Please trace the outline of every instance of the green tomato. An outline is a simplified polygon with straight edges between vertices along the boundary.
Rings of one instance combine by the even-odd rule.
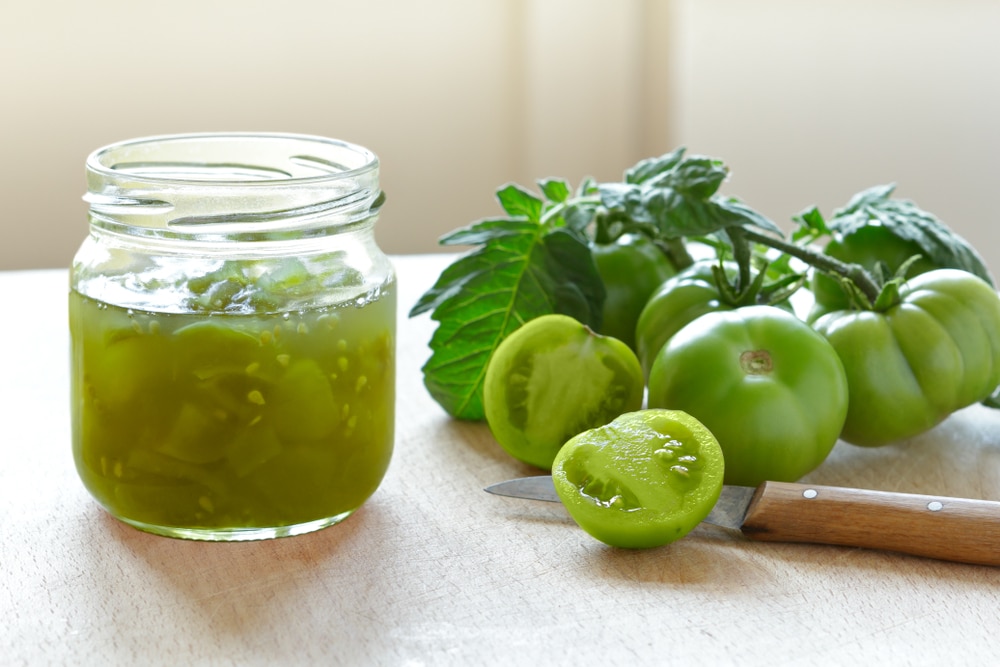
[[[628,346],[613,337],[599,335],[571,317],[553,314],[541,316],[526,323],[503,340],[490,358],[484,379],[484,412],[492,433],[504,450],[523,462],[548,470],[561,446],[574,435],[609,422],[620,414],[639,409],[643,400],[644,380],[638,359]]]
[[[667,410],[643,410],[622,415],[607,425],[583,432],[569,440],[557,455],[552,467],[552,476],[557,493],[573,519],[590,535],[609,545],[628,548],[645,548],[659,546],[683,537],[705,518],[714,506],[721,492],[725,467],[722,452],[714,435],[697,420],[682,412]]]
[[[316,440],[329,436],[340,421],[342,405],[338,405],[328,377],[313,359],[300,359],[294,361],[273,388],[266,407],[268,416],[277,436],[285,440]]]
[[[870,271],[880,262],[884,263],[893,274],[912,256],[920,256],[908,269],[907,277],[912,277],[940,267],[934,264],[916,242],[903,239],[880,225],[867,225],[839,239],[831,240],[824,249],[824,253],[843,262],[859,264]],[[819,272],[814,272],[810,286],[816,300],[811,319],[835,310],[846,310],[852,307],[850,298],[836,279]]]
[[[634,350],[636,323],[645,304],[652,293],[667,279],[675,274],[675,270],[665,254],[645,236],[626,234],[610,244],[592,244],[591,250],[599,274],[605,286],[606,296],[600,333],[618,338]]]
[[[783,309],[767,306],[750,306],[731,311],[705,314],[680,330],[659,352],[650,371],[648,407],[683,410],[702,422],[717,437],[726,458],[725,483],[755,486],[767,480],[792,482],[816,468],[825,460],[841,433],[848,407],[848,392],[845,371],[833,347],[805,323]]]
[[[722,300],[711,268],[718,262],[704,261],[692,265],[666,281],[652,294],[643,308],[636,325],[636,351],[647,377],[659,351],[670,338],[683,327],[706,313],[733,310],[732,306]],[[736,265],[727,263],[724,268],[730,277],[735,276],[737,271]]]
[[[813,326],[828,339],[844,363],[850,394],[850,404],[842,435],[843,440],[859,445],[878,446],[915,436],[935,426],[951,413],[988,397],[1000,382],[1000,297],[986,282],[969,273],[955,269],[939,269],[922,274],[906,282],[900,289],[901,302],[883,313],[867,311],[839,311],[825,314]]]

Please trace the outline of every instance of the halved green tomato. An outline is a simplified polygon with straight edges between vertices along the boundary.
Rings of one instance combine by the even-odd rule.
[[[644,391],[644,377],[637,357],[626,344],[612,337],[601,336],[571,317],[553,314],[534,318],[512,333],[497,347],[488,364],[484,384],[484,408],[486,419],[495,438],[506,451],[523,462],[548,470],[557,452],[568,439],[581,432],[607,423],[619,415],[641,408]]]
[[[582,433],[570,439],[558,453],[551,469],[556,491],[572,517],[587,533],[608,545],[629,548],[649,548],[672,542],[686,535],[707,516],[717,502],[723,485],[724,465],[722,450],[712,433],[696,419],[680,410],[650,409],[623,414],[609,424]]]

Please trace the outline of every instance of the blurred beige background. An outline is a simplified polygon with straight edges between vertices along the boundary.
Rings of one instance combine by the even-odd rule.
[[[1000,3],[985,0],[842,0],[838,2],[707,0],[298,0],[282,3],[247,0],[175,0],[169,3],[43,1],[5,4],[0,13],[0,203],[0,269],[67,266],[86,231],[83,162],[91,149],[136,136],[189,131],[262,130],[323,134],[367,145],[382,158],[382,183],[389,199],[378,228],[379,242],[388,253],[435,252],[440,234],[499,211],[492,193],[507,181],[529,184],[541,177],[617,179],[635,161],[685,145],[690,151],[724,158],[734,169],[726,189],[786,226],[789,216],[814,203],[829,212],[865,186],[898,182],[897,192],[935,213],[979,248],[996,272],[1000,262],[993,222],[1000,141]]]

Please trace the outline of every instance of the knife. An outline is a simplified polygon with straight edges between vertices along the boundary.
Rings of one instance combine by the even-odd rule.
[[[1000,502],[781,482],[765,482],[756,488],[726,485],[705,522],[739,530],[751,540],[835,545],[891,551],[941,560],[993,566],[1000,566]],[[536,500],[560,502],[550,475],[513,479],[486,487],[485,491],[497,495]]]

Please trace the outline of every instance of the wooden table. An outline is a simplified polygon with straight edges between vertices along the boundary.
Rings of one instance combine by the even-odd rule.
[[[445,265],[446,256],[394,257],[401,283],[396,454],[383,485],[365,506],[341,525],[306,536],[251,543],[212,544],[155,537],[119,524],[93,502],[77,478],[70,455],[65,270],[0,273],[4,301],[0,341],[0,442],[7,457],[0,469],[0,504],[4,528],[0,544],[0,664],[159,664],[528,665],[583,664],[894,665],[994,664],[1000,653],[1000,570],[848,548],[753,543],[722,529],[702,525],[681,542],[654,550],[633,552],[604,547],[576,528],[560,505],[494,497],[481,491],[488,483],[536,472],[506,457],[484,425],[451,421],[423,389],[420,370],[435,323],[425,316],[411,321],[404,314]],[[807,479],[817,483],[1000,500],[1000,414],[977,406],[957,413],[932,432],[901,445],[869,450],[839,443],[828,461]]]

